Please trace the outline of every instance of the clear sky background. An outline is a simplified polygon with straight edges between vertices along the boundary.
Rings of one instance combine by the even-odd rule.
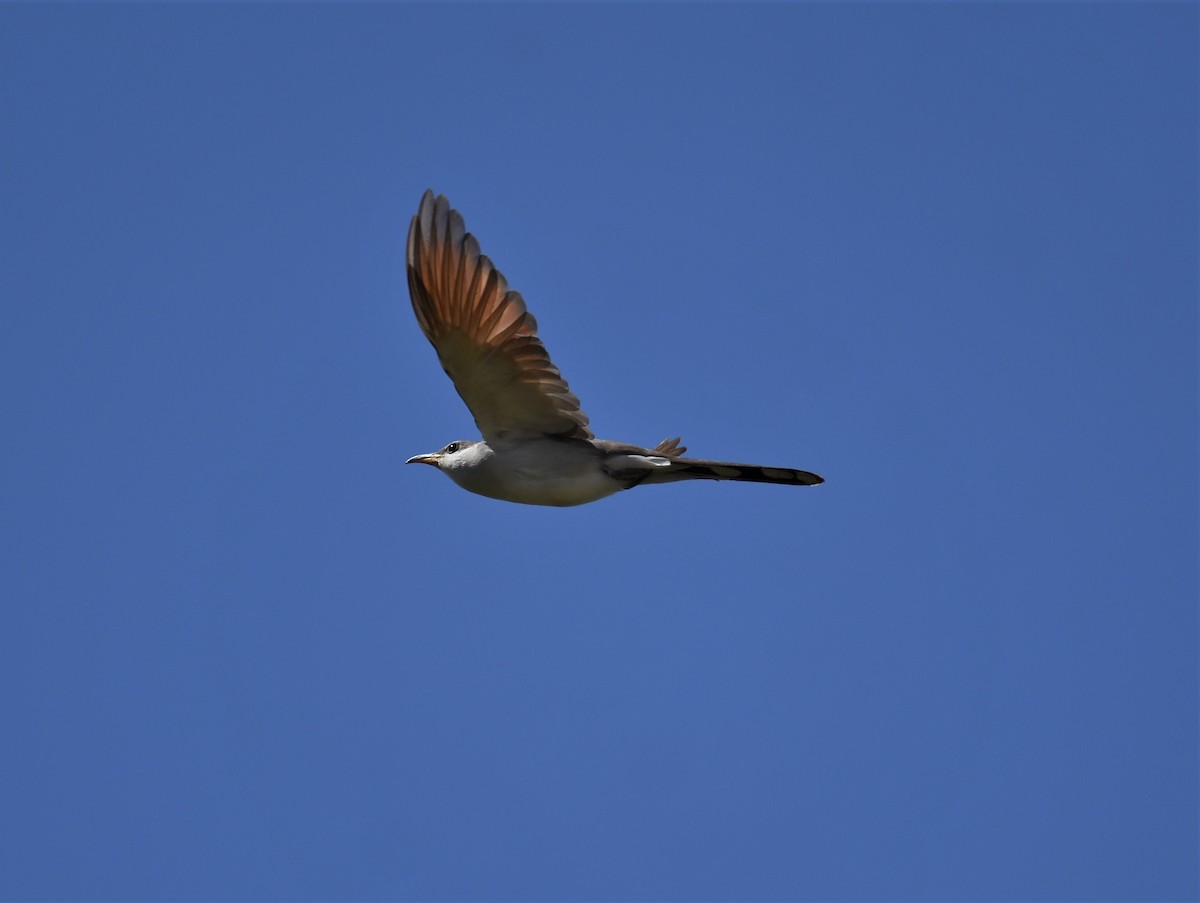
[[[0,542],[0,897],[7,899],[502,899],[1177,900],[1197,897],[1197,745],[1197,6],[1189,3],[684,5],[136,4],[0,5]],[[649,444],[679,433],[694,455],[807,468],[828,478],[815,489],[704,482],[643,488],[576,509],[535,509],[475,497],[405,458],[476,433],[410,312],[402,253],[409,220],[425,187],[446,193],[541,323],[543,338],[602,437]]]

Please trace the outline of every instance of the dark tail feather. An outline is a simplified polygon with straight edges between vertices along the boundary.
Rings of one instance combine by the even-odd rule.
[[[677,458],[667,467],[655,468],[641,481],[645,484],[669,482],[691,479],[729,480],[790,485],[815,485],[824,482],[823,477],[803,470],[681,458]]]

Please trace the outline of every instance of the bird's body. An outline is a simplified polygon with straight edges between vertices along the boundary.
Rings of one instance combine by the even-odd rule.
[[[484,436],[482,441],[454,441],[438,452],[414,456],[408,462],[434,465],[463,488],[484,496],[518,503],[564,507],[588,503],[637,485],[691,479],[732,480],[813,486],[823,479],[807,471],[683,458],[678,439],[665,440],[653,449],[596,439],[588,427],[588,420],[537,335],[536,324],[517,292],[507,290],[507,284],[444,198],[427,191],[409,230],[407,257],[409,283],[415,315]]]
[[[455,441],[436,454],[415,456],[409,463],[428,463],[437,466],[462,488],[485,496],[526,504],[565,507],[592,502],[636,485],[669,482],[686,479],[722,479],[811,486],[814,475],[803,471],[683,458],[670,441],[652,449],[602,440],[546,438],[498,439],[491,442]]]
[[[436,461],[416,461],[422,463],[433,463],[462,488],[485,496],[519,503],[563,507],[584,504],[610,495],[626,487],[605,472],[602,452],[584,440],[543,438],[506,440],[501,438],[488,442],[454,442],[448,447],[459,446]]]

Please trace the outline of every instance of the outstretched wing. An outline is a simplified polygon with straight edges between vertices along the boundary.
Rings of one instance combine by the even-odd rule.
[[[434,346],[443,367],[472,414],[485,440],[505,436],[556,436],[589,439],[588,419],[537,335],[535,318],[528,312],[519,293],[508,290],[505,278],[481,252],[475,237],[466,232],[462,216],[450,207],[446,198],[427,190],[411,223],[407,243],[407,268],[411,299],[419,325]]]

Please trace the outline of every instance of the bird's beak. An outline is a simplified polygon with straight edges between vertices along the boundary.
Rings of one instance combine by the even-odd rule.
[[[437,466],[439,458],[439,454],[434,453],[416,455],[412,457],[405,462],[406,464],[419,463]]]

